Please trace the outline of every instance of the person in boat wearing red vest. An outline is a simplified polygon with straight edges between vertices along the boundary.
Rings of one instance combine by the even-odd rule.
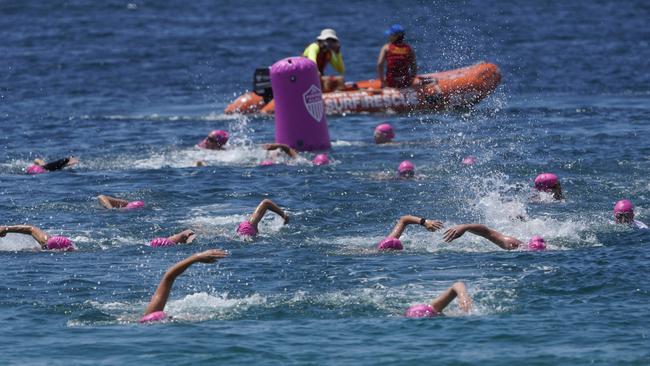
[[[303,56],[308,58],[317,64],[318,70],[321,76],[321,81],[322,91],[325,92],[342,89],[345,85],[343,75],[345,71],[345,67],[340,49],[340,43],[335,31],[332,29],[323,29],[315,42],[311,43],[303,52]],[[324,76],[324,69],[329,62],[332,66],[341,76]]]
[[[377,77],[381,82],[381,87],[404,88],[412,86],[415,77],[417,72],[417,67],[415,54],[411,47],[403,41],[405,33],[403,26],[394,23],[385,33],[389,38],[389,42],[383,46],[380,52],[377,63]],[[384,75],[384,65],[386,65],[386,71]]]

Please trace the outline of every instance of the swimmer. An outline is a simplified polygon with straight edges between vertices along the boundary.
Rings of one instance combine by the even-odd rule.
[[[410,306],[405,312],[405,316],[409,318],[413,318],[434,317],[438,315],[441,315],[443,310],[457,297],[459,306],[462,311],[468,313],[472,307],[472,301],[463,282],[455,282],[452,286],[447,289],[439,296],[432,300],[430,304],[419,304]]]
[[[552,173],[541,173],[535,178],[534,182],[534,186],[537,191],[544,192],[552,193],[555,200],[560,200],[564,199],[564,198],[558,176]]]
[[[139,200],[135,201],[129,201],[105,195],[98,195],[97,198],[100,204],[104,207],[108,209],[119,208],[126,210],[130,210],[142,208],[144,207],[144,201]]]
[[[524,243],[518,239],[513,237],[507,236],[482,224],[462,224],[449,228],[444,234],[444,242],[450,242],[461,237],[464,233],[468,231],[473,234],[484,237],[503,249],[508,250],[514,250],[524,245]],[[536,235],[531,238],[528,243],[528,249],[532,251],[540,251],[546,249],[546,243],[542,237]]]
[[[196,239],[196,234],[191,230],[188,229],[168,237],[161,237],[155,238],[150,241],[149,246],[154,247],[161,247],[172,246],[178,244],[183,244],[190,243]]]
[[[248,220],[240,223],[236,231],[238,235],[246,237],[253,237],[257,235],[258,231],[258,225],[264,216],[267,210],[271,210],[272,211],[284,219],[284,223],[285,225],[289,222],[289,218],[285,211],[284,211],[272,201],[269,199],[263,199],[260,203],[255,210]]]
[[[76,157],[72,156],[65,158],[61,159],[51,162],[47,163],[41,159],[34,159],[33,164],[26,168],[26,172],[29,174],[39,174],[53,171],[60,170],[66,167],[72,166],[78,163],[79,161]]]
[[[213,130],[207,137],[196,145],[198,147],[202,149],[213,150],[223,150],[224,148],[223,146],[228,142],[229,136],[227,132],[222,130]]]
[[[262,145],[263,150],[271,151],[280,150],[284,152],[287,156],[293,159],[297,158],[298,156],[298,152],[296,150],[285,144],[277,143],[267,143]]]
[[[163,276],[142,317],[140,323],[150,322],[163,320],[167,318],[164,312],[165,306],[170,294],[175,279],[185,271],[189,267],[193,264],[198,262],[207,263],[212,263],[218,260],[227,257],[228,253],[222,250],[216,249],[213,249],[202,252],[193,254],[169,268]]]
[[[616,202],[613,209],[614,213],[615,223],[620,224],[626,224],[632,227],[639,229],[648,229],[648,226],[644,223],[640,221],[634,219],[634,206],[630,200],[624,199]]]
[[[400,218],[395,226],[388,236],[379,243],[377,249],[380,250],[403,250],[403,245],[399,239],[408,225],[417,224],[425,227],[427,231],[435,232],[443,227],[443,223],[436,220],[427,220],[427,219],[410,215],[405,215]]]
[[[8,233],[16,233],[30,235],[38,242],[42,250],[54,250],[73,251],[76,249],[73,242],[69,238],[62,236],[51,236],[37,227],[28,225],[15,225],[11,226],[0,226],[0,237],[4,237]]]
[[[376,144],[382,144],[391,142],[394,137],[395,139],[395,134],[393,129],[391,125],[387,123],[384,123],[377,126],[374,131],[374,139]]]
[[[415,173],[414,170],[414,166],[410,161],[406,160],[402,162],[401,162],[399,166],[398,167],[398,176],[401,178],[410,178],[414,177]]]

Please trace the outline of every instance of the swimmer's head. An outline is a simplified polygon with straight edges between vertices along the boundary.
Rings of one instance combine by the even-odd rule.
[[[142,317],[139,321],[140,323],[144,323],[161,321],[167,319],[167,315],[162,311],[157,311],[146,315]]]
[[[54,236],[47,239],[46,248],[49,250],[58,250],[71,251],[75,250],[73,243],[69,238],[62,236]]]
[[[402,162],[401,162],[398,168],[398,174],[402,177],[413,177],[415,173],[414,172],[414,166],[410,161],[406,160]]]
[[[258,165],[262,166],[267,167],[265,166],[270,166],[275,165],[275,162],[271,160],[265,160],[263,161]]]
[[[177,244],[173,241],[167,238],[161,237],[157,238],[155,238],[150,241],[149,246],[154,247],[162,247],[173,246]]]
[[[438,315],[438,314],[432,306],[427,304],[417,304],[409,307],[406,311],[404,315],[409,318],[423,318],[434,317]]]
[[[628,199],[624,199],[616,202],[613,209],[616,224],[617,223],[629,223],[633,222],[634,216],[634,206],[631,201],[627,200]]]
[[[532,251],[541,251],[546,249],[546,246],[544,238],[540,236],[536,235],[531,238],[528,243],[528,249]]]
[[[534,182],[535,188],[539,191],[549,192],[558,186],[559,181],[557,175],[550,173],[541,173],[535,178]]]
[[[400,240],[396,238],[388,237],[384,239],[378,244],[377,250],[402,250],[403,246]]]
[[[477,162],[477,158],[473,156],[468,156],[464,158],[463,157],[462,164],[467,165],[472,165]]]
[[[133,201],[129,202],[125,207],[124,205],[124,210],[133,210],[143,208],[145,205],[144,201],[139,200],[137,201]]]
[[[385,123],[377,126],[374,131],[374,138],[376,143],[379,144],[390,142],[395,136],[394,130],[390,124]]]
[[[47,172],[45,169],[38,165],[34,165],[36,164],[28,166],[26,170],[27,174],[33,175],[45,173]]]
[[[198,144],[199,147],[206,149],[221,149],[223,145],[227,143],[229,136],[227,132],[222,130],[213,130],[205,139]]]
[[[247,221],[242,221],[238,226],[236,231],[238,235],[246,237],[252,237],[256,236],[258,232],[256,227],[249,222]]]
[[[325,165],[329,164],[329,159],[327,155],[325,154],[317,154],[312,161],[313,164],[318,166],[323,165]]]

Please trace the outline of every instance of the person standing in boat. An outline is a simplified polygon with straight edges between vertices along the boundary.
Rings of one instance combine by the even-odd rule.
[[[381,82],[381,87],[402,88],[406,88],[412,86],[415,77],[417,73],[417,66],[415,54],[412,48],[404,42],[405,30],[400,24],[394,24],[384,33],[388,36],[389,42],[382,47],[377,62],[377,77]]]
[[[332,29],[323,29],[315,42],[311,43],[303,52],[303,56],[308,58],[317,64],[318,70],[320,74],[322,91],[327,92],[341,89],[345,86],[343,74],[345,73],[345,68],[340,47],[340,43],[335,31]],[[332,66],[341,76],[324,76],[324,69],[329,62]]]

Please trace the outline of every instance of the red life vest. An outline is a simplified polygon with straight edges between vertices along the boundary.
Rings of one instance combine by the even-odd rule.
[[[415,76],[411,74],[410,66],[413,60],[413,52],[410,46],[404,43],[397,44],[391,43],[388,47],[386,54],[387,67],[386,72],[386,86],[394,88],[401,88],[410,87]]]

